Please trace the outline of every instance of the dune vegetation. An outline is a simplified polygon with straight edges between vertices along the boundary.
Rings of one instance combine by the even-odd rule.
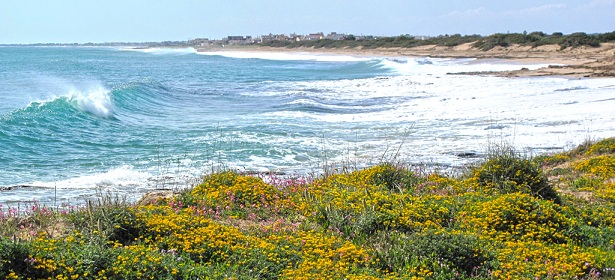
[[[588,142],[568,152],[530,158],[507,146],[491,148],[485,160],[461,175],[452,176],[397,163],[386,163],[360,170],[339,169],[331,174],[312,178],[269,175],[256,176],[230,171],[221,171],[204,177],[201,184],[152,203],[132,204],[111,197],[76,208],[50,209],[41,205],[32,205],[26,212],[11,208],[0,216],[0,278],[13,279],[380,279],[591,279],[615,277],[615,137],[595,142]]]
[[[487,51],[496,47],[506,47],[517,44],[518,45],[536,47],[546,45],[559,45],[560,49],[582,47],[598,47],[602,43],[611,42],[615,41],[615,31],[606,33],[596,34],[587,34],[583,32],[579,32],[570,34],[564,34],[557,32],[551,34],[547,34],[543,32],[538,31],[529,33],[498,33],[487,36],[475,35],[446,34],[435,37],[425,38],[417,38],[407,35],[403,35],[392,37],[386,37],[363,39],[357,39],[352,35],[347,36],[344,40],[321,39],[317,40],[299,41],[280,41],[276,40],[268,42],[262,43],[262,45],[273,47],[285,47],[289,48],[312,47],[317,49],[322,48],[362,48],[366,49],[387,48],[408,48],[431,45],[451,47],[469,43],[474,47],[482,50]]]

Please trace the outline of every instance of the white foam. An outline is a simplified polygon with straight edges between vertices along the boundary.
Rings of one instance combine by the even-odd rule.
[[[195,49],[191,47],[183,48],[161,47],[145,48],[138,48],[124,47],[119,49],[119,50],[124,51],[130,51],[148,53],[150,54],[165,55],[173,54],[174,55],[190,54],[197,53]]]
[[[401,57],[399,58],[383,58],[379,61],[381,65],[400,75],[411,75],[415,76],[426,75],[446,75],[447,73],[468,72],[501,71],[505,71],[518,70],[522,68],[533,70],[549,66],[551,64],[537,63],[521,63],[502,60],[490,61],[485,61],[473,59],[461,59],[429,58],[422,57],[414,58],[407,58]]]
[[[39,93],[37,97],[30,97],[32,101],[30,101],[27,107],[34,106],[42,106],[48,103],[53,102],[59,99],[63,99],[72,106],[82,111],[87,112],[96,116],[104,118],[109,118],[113,116],[114,107],[111,96],[111,91],[103,86],[100,81],[90,80],[86,78],[77,82],[67,80],[59,77],[45,76],[37,77],[36,83],[47,92],[43,94]]]
[[[216,51],[212,52],[198,52],[198,54],[212,56],[220,56],[232,58],[249,59],[278,60],[276,61],[309,61],[332,62],[356,62],[373,60],[373,58],[344,55],[333,55],[317,54],[297,52],[257,52],[259,51],[251,52],[229,51]]]
[[[350,108],[345,113],[281,111],[262,113],[265,117],[278,120],[283,119],[316,124],[323,129],[330,128],[329,137],[336,138],[357,133],[366,133],[359,141],[362,151],[378,151],[378,147],[387,146],[382,141],[383,133],[391,131],[393,138],[400,138],[404,127],[410,130],[409,139],[403,146],[402,152],[423,161],[430,158],[440,163],[453,163],[460,160],[453,154],[460,151],[470,151],[481,152],[489,141],[504,141],[512,143],[520,148],[545,149],[554,147],[565,148],[572,143],[579,144],[589,137],[597,138],[612,137],[615,121],[612,112],[615,101],[612,96],[612,89],[615,79],[509,78],[437,74],[431,71],[429,75],[416,75],[350,80],[303,82],[292,82],[271,94],[290,95],[283,88],[294,88],[290,94],[301,96],[288,104],[317,103],[321,100],[336,100],[335,107]],[[352,112],[351,107],[373,99],[364,108],[372,111],[359,110]],[[343,150],[344,144],[328,143],[332,150]],[[519,63],[513,64],[498,67],[520,67]],[[489,64],[476,67],[490,68]]]
[[[76,89],[72,89],[67,96],[69,102],[73,104],[78,108],[82,110],[90,113],[99,117],[107,118],[113,116],[113,105],[110,94],[110,91],[101,86],[94,88],[85,91],[81,91]]]
[[[33,182],[26,185],[29,185],[49,188],[68,189],[109,189],[121,187],[134,186],[141,185],[153,176],[149,173],[137,171],[129,166],[120,166],[122,167],[112,169],[106,172],[90,175],[86,175],[59,181],[45,182]]]

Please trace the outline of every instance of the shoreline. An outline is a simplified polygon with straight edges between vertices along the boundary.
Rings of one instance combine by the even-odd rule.
[[[508,47],[498,47],[485,51],[472,47],[470,42],[454,47],[445,47],[432,45],[409,48],[379,48],[375,49],[353,48],[307,48],[303,47],[297,48],[254,46],[255,45],[243,46],[236,45],[224,47],[195,47],[196,52],[223,52],[228,51],[261,52],[305,53],[318,54],[348,55],[364,57],[421,57],[444,58],[475,58],[480,61],[492,59],[534,63],[549,64],[549,66],[533,70],[524,69],[496,72],[471,72],[449,73],[459,75],[483,75],[505,77],[526,77],[559,76],[571,78],[594,78],[615,77],[615,43],[604,43],[599,47],[584,47],[560,49],[558,45],[547,45],[533,48],[526,46],[513,45]]]

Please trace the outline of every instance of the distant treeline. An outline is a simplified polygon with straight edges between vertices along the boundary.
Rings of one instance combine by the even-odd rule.
[[[563,49],[569,47],[578,47],[582,46],[599,47],[602,42],[615,42],[615,31],[613,32],[598,34],[588,34],[581,32],[573,33],[568,35],[558,32],[549,35],[542,32],[495,34],[489,36],[473,35],[462,35],[458,34],[450,35],[443,35],[425,39],[421,39],[409,36],[385,37],[374,39],[356,39],[353,35],[349,35],[343,40],[337,40],[325,39],[306,41],[273,41],[262,44],[266,46],[295,48],[300,47],[329,48],[351,48],[360,47],[369,49],[382,48],[407,48],[428,45],[447,46],[451,47],[467,43],[474,42],[472,46],[486,51],[498,46],[506,47],[510,45],[516,44],[535,47],[543,45],[558,45]]]

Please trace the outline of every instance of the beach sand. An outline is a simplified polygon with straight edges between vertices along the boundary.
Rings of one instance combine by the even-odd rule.
[[[600,47],[588,47],[568,48],[561,50],[559,45],[548,45],[536,47],[514,45],[507,47],[498,47],[485,51],[472,47],[472,43],[468,43],[457,46],[450,47],[430,45],[410,48],[380,48],[374,49],[352,48],[317,48],[296,48],[253,46],[241,46],[211,47],[197,48],[197,51],[241,51],[307,53],[330,54],[339,54],[359,56],[380,56],[397,57],[401,56],[412,57],[461,58],[500,59],[512,60],[527,63],[534,63],[549,64],[549,67],[532,70],[522,69],[512,71],[494,72],[470,72],[450,73],[454,74],[477,75],[489,75],[509,77],[554,76],[561,76],[573,78],[594,77],[615,77],[615,43],[602,43]]]

